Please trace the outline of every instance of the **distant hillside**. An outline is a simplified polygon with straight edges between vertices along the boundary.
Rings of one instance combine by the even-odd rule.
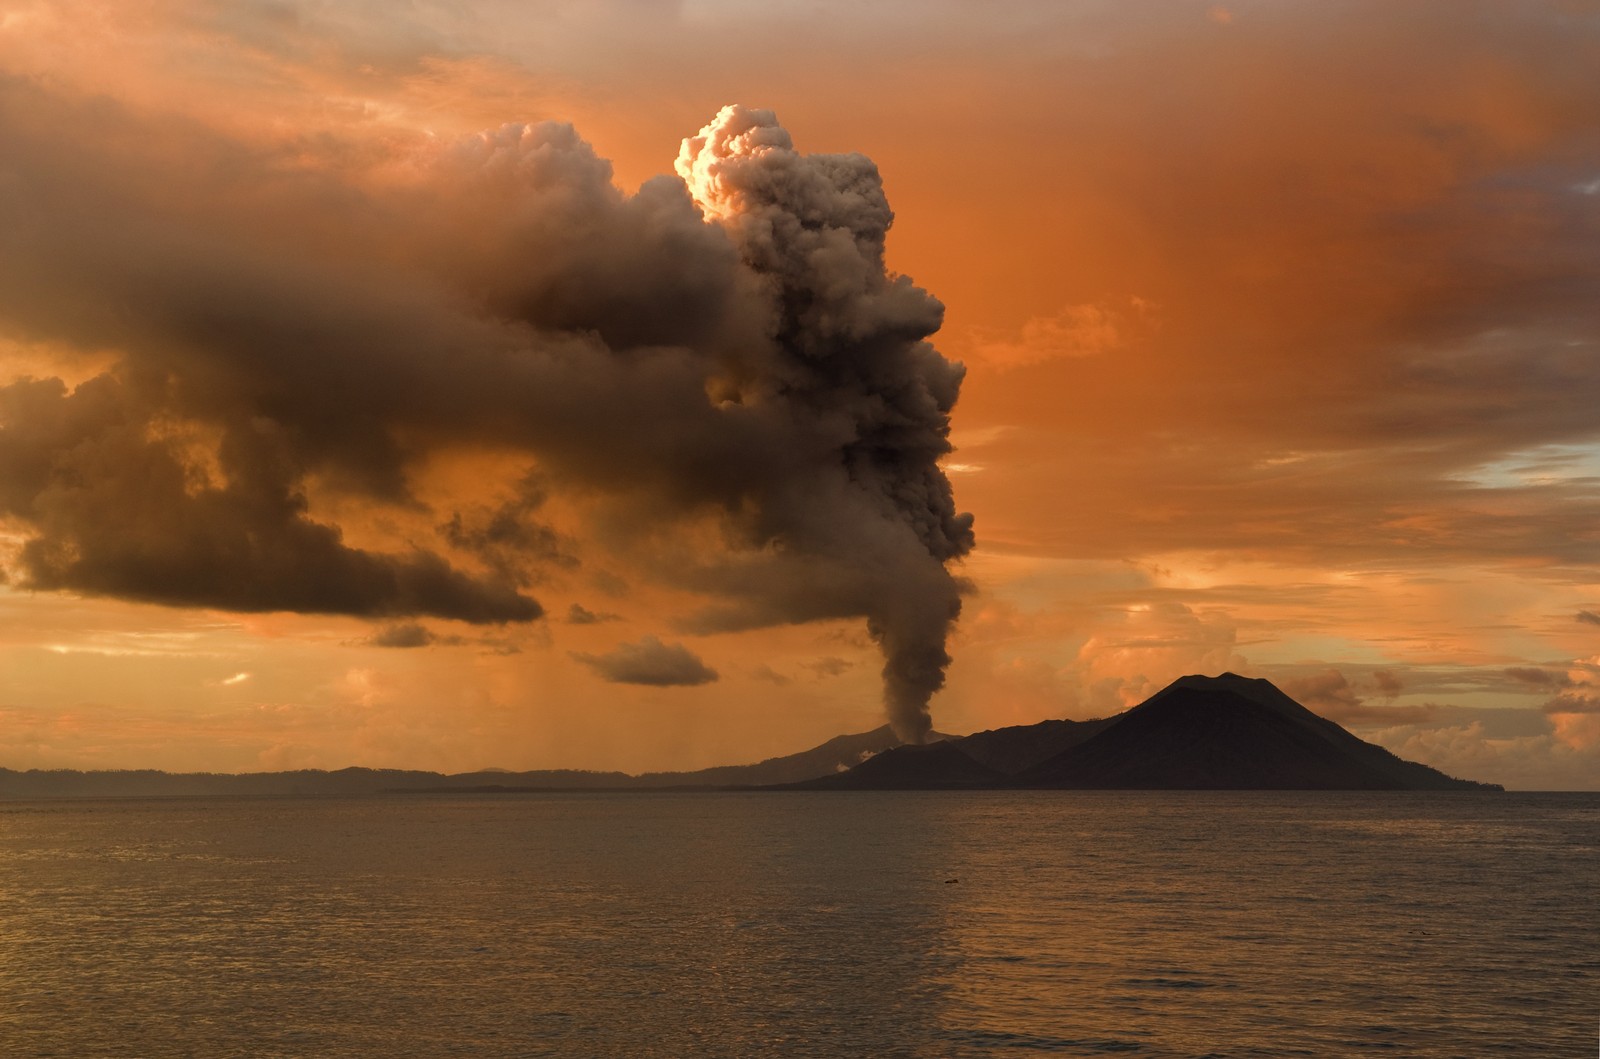
[[[222,797],[342,797],[365,796],[400,790],[433,790],[490,787],[514,787],[548,789],[610,789],[633,782],[627,774],[558,770],[519,773],[485,772],[450,775],[422,771],[348,768],[334,771],[312,770],[234,774],[214,773],[169,773],[153,770],[115,770],[101,771],[0,769],[0,799],[65,798]]]
[[[634,781],[634,785],[648,787],[763,786],[788,784],[842,772],[885,750],[900,746],[901,742],[887,724],[870,732],[836,737],[818,746],[799,753],[767,759],[755,764],[714,767],[691,772],[663,772],[642,774]],[[935,742],[952,738],[936,731],[930,738]]]
[[[1006,775],[1016,775],[1093,737],[1113,722],[1112,718],[1085,721],[1048,720],[1031,725],[1008,727],[980,732],[959,740],[959,748],[971,758],[993,770]]]
[[[885,750],[847,771],[815,778],[793,785],[796,789],[823,790],[968,789],[997,787],[1005,782],[1005,775],[976,761],[961,749],[964,740],[926,744],[918,746],[904,745]]]
[[[0,799],[53,798],[196,797],[346,797],[393,793],[498,793],[522,791],[748,787],[780,785],[843,772],[879,752],[901,744],[887,724],[870,732],[836,737],[808,750],[747,765],[722,766],[689,772],[657,772],[635,776],[624,773],[569,770],[508,771],[497,769],[451,775],[424,771],[356,768],[234,774],[216,773],[170,773],[153,770],[121,770],[101,771],[0,769]],[[951,738],[935,732],[935,740]]]
[[[1048,720],[1037,724],[996,729],[919,746],[892,745],[848,770],[791,783],[797,789],[825,790],[956,789],[992,788],[1006,785],[1009,778],[1095,736],[1110,721]]]

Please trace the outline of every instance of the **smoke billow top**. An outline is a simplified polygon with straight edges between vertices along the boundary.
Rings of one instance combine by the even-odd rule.
[[[891,721],[901,738],[920,743],[929,730],[928,699],[943,683],[946,635],[959,610],[959,590],[944,565],[973,546],[972,516],[957,513],[949,483],[936,461],[948,451],[949,418],[963,373],[923,341],[941,325],[942,305],[904,277],[889,277],[884,264],[885,239],[892,217],[875,165],[862,155],[799,155],[771,112],[729,106],[682,147],[676,167],[702,211],[727,231],[771,308],[771,356],[762,377],[752,380],[752,399],[776,405],[782,415],[837,427],[834,451],[771,483],[768,501],[773,539],[821,560],[844,563],[868,593],[856,600],[884,654],[885,701]]]
[[[630,197],[614,187],[610,167],[566,124],[513,125],[351,174],[349,145],[248,146],[199,127],[59,99],[34,86],[0,81],[0,177],[0,341],[91,352],[78,382],[25,377],[0,387],[0,516],[23,540],[9,562],[20,585],[177,605],[503,623],[537,620],[544,610],[530,592],[543,580],[582,565],[586,547],[624,549],[639,574],[711,601],[681,625],[708,633],[833,618],[862,617],[884,655],[885,705],[900,737],[919,742],[929,730],[928,700],[943,682],[946,636],[960,609],[959,584],[946,567],[972,547],[972,531],[939,467],[963,371],[924,341],[941,323],[941,304],[883,264],[890,213],[875,166],[861,155],[800,155],[770,112],[730,106],[682,146],[675,177],[656,177]],[[487,507],[440,506],[423,485],[430,461],[465,450],[520,454],[519,468]],[[433,530],[394,549],[355,545],[334,511],[428,512]],[[543,520],[548,499],[567,491],[604,508],[593,534],[561,535]],[[61,137],[73,127],[95,127],[97,138]]]

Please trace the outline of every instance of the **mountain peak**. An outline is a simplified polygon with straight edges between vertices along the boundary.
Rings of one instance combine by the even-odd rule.
[[[1099,735],[1040,764],[1018,779],[1026,786],[1197,789],[1458,789],[1484,786],[1454,779],[1428,767],[1403,760],[1306,708],[1267,680],[1229,673],[1212,677],[1198,674],[1182,677],[1118,717]]]
[[[1269,680],[1261,678],[1249,678],[1227,670],[1215,676],[1209,676],[1202,674],[1191,674],[1177,678],[1167,688],[1186,687],[1207,689],[1212,688],[1226,688],[1230,690],[1236,690],[1244,688],[1274,687]]]
[[[1246,677],[1230,672],[1224,672],[1214,677],[1198,674],[1180,677],[1135,709],[1139,709],[1176,697],[1199,695],[1220,704],[1230,696],[1245,700],[1275,712],[1320,727],[1325,735],[1332,735],[1334,730],[1347,735],[1342,728],[1315,713],[1292,698],[1267,679]]]

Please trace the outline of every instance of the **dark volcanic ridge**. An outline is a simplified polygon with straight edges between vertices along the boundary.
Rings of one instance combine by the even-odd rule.
[[[902,745],[887,725],[871,732],[838,737],[806,751],[747,765],[637,775],[573,770],[514,772],[491,770],[460,774],[358,768],[239,774],[0,769],[0,798],[226,796],[360,796],[384,793],[487,794],[541,791],[762,789],[811,790],[1128,789],[1295,790],[1501,790],[1498,785],[1457,779],[1366,742],[1294,701],[1270,682],[1226,673],[1216,677],[1185,676],[1137,706],[1111,718],[1083,721],[1053,720],[953,737],[936,734],[924,745]]]
[[[791,786],[797,789],[822,790],[915,790],[938,789],[984,789],[1004,786],[1006,775],[980,763],[960,749],[961,740],[892,747],[846,771],[811,779]]]

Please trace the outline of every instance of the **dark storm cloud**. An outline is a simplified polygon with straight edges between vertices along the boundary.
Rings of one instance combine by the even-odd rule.
[[[684,146],[677,177],[661,177],[624,196],[604,161],[566,124],[510,125],[448,145],[421,145],[380,179],[342,172],[349,153],[319,141],[257,148],[187,124],[53,96],[33,85],[1,80],[0,324],[29,339],[117,353],[114,365],[71,391],[58,380],[17,380],[0,393],[0,509],[30,530],[18,560],[28,586],[238,610],[275,609],[498,622],[533,620],[542,608],[521,590],[576,558],[539,515],[548,490],[579,489],[613,503],[611,535],[671,542],[673,526],[716,522],[724,547],[676,555],[663,543],[650,572],[718,599],[690,623],[707,631],[860,616],[883,651],[886,706],[901,737],[918,741],[928,729],[927,700],[943,683],[946,635],[960,608],[960,585],[945,567],[972,547],[971,517],[958,514],[939,464],[963,372],[922,341],[941,324],[940,303],[883,264],[890,214],[875,166],[861,155],[799,155],[770,113],[729,107]],[[381,508],[426,509],[415,471],[432,454],[470,446],[527,453],[539,473],[511,483],[500,505],[455,510],[401,554],[354,549],[307,499],[319,490]]]
[[[591,668],[603,679],[609,682],[655,686],[697,686],[718,680],[717,673],[681,644],[665,644],[653,636],[646,636],[636,643],[625,643],[602,655],[574,652],[571,657]]]
[[[223,438],[219,455],[230,476],[224,485],[204,481],[186,464],[175,440],[152,434],[151,411],[142,396],[118,377],[105,374],[68,393],[59,380],[21,380],[0,390],[0,512],[23,519],[36,530],[19,553],[28,588],[64,589],[157,603],[216,606],[239,611],[287,610],[372,616],[425,612],[475,622],[524,621],[539,616],[539,605],[503,583],[467,576],[430,551],[385,556],[345,546],[338,528],[310,520],[283,438],[273,423],[236,423]]]
[[[1585,610],[1580,610],[1576,615],[1576,620],[1581,623],[1600,626],[1600,614]]]

